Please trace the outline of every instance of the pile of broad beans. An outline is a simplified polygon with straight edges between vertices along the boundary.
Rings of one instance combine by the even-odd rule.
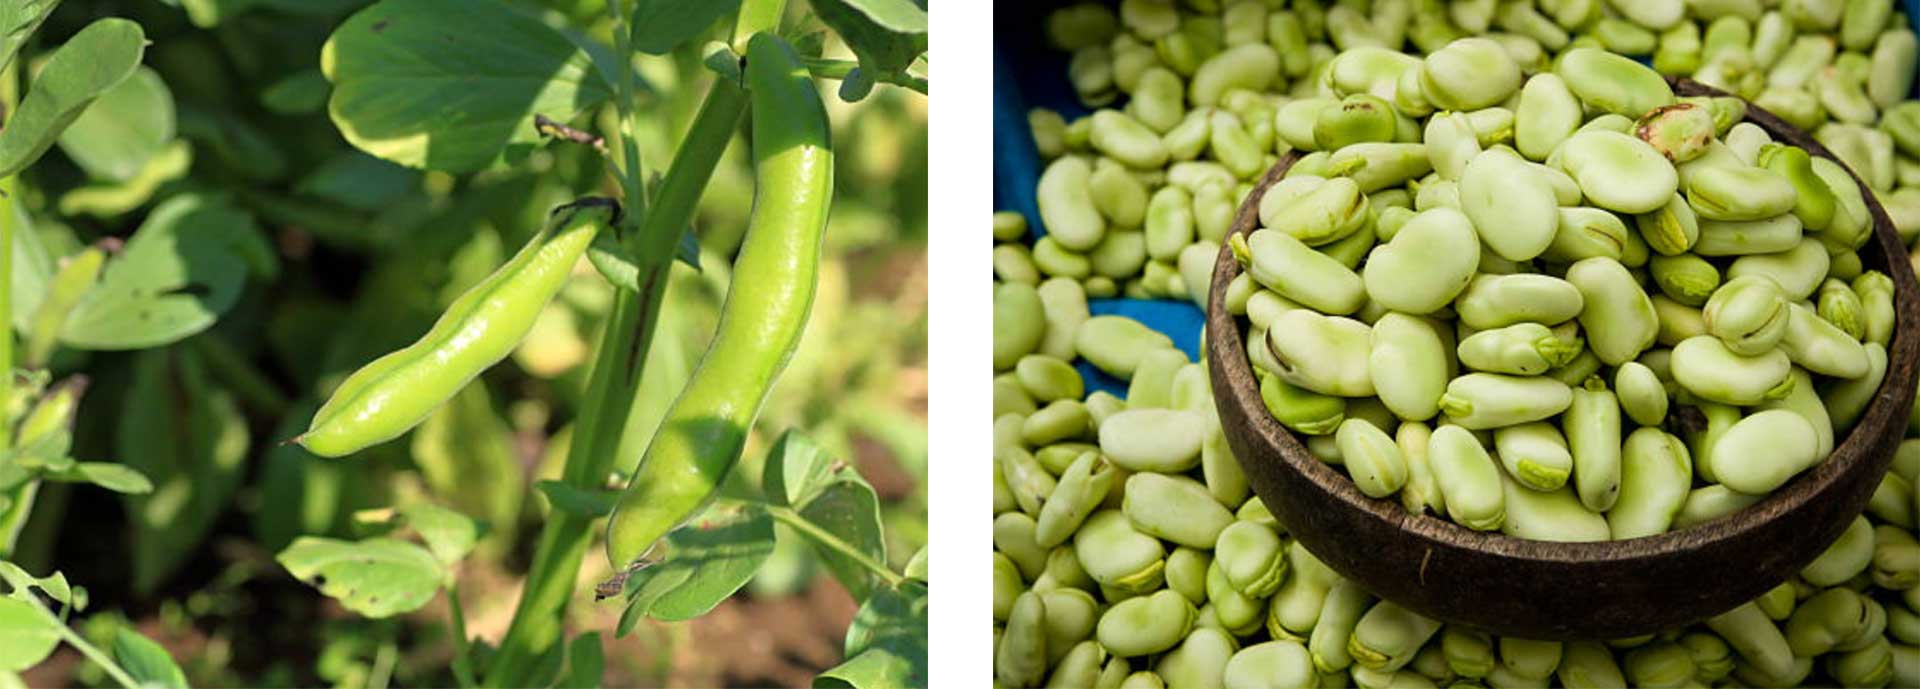
[[[1618,533],[1581,499],[1578,464],[1555,494],[1515,486],[1517,475],[1551,482],[1561,445],[1549,433],[1510,433],[1509,445],[1553,459],[1541,467],[1504,464],[1497,432],[1450,433],[1490,448],[1504,510],[1551,510],[1600,538],[1696,524],[1754,499],[1799,468],[1716,482],[1698,442],[1750,417],[1798,429],[1817,408],[1845,437],[1833,393],[1866,376],[1816,370],[1832,352],[1780,345],[1830,327],[1865,352],[1885,344],[1892,296],[1853,251],[1865,235],[1802,201],[1809,182],[1835,180],[1763,134],[1731,126],[1729,102],[1696,102],[1713,121],[1701,144],[1697,112],[1640,123],[1605,104],[1636,103],[1645,89],[1575,93],[1575,130],[1626,134],[1672,161],[1676,147],[1730,156],[1795,184],[1795,209],[1764,204],[1766,219],[1724,220],[1768,194],[1714,195],[1735,181],[1709,179],[1690,197],[1686,162],[1669,166],[1677,181],[1658,208],[1640,212],[1611,192],[1658,188],[1642,179],[1595,174],[1592,190],[1542,143],[1526,91],[1551,73],[1565,86],[1565,56],[1581,47],[1651,59],[1654,70],[1683,74],[1748,98],[1812,133],[1865,181],[1910,244],[1920,230],[1920,104],[1902,101],[1914,77],[1914,37],[1889,2],[1567,0],[1538,2],[1128,1],[1055,12],[1046,33],[1057,48],[1073,53],[1068,76],[1093,115],[1069,121],[1043,110],[1029,116],[1046,167],[1037,190],[1047,235],[1033,242],[1015,213],[995,215],[995,681],[998,686],[1920,686],[1920,408],[1869,509],[1819,559],[1759,599],[1696,625],[1638,638],[1565,643],[1493,637],[1376,601],[1294,543],[1249,490],[1219,428],[1203,363],[1192,363],[1162,334],[1120,316],[1090,316],[1087,301],[1103,297],[1189,299],[1204,304],[1214,261],[1241,200],[1287,150],[1314,151],[1263,215],[1263,236],[1284,234],[1307,250],[1281,253],[1359,276],[1362,303],[1350,309],[1296,298],[1352,297],[1317,280],[1289,295],[1258,277],[1265,238],[1242,248],[1249,275],[1229,290],[1257,329],[1283,316],[1331,333],[1313,355],[1347,357],[1334,317],[1377,329],[1354,344],[1377,351],[1379,308],[1362,265],[1455,209],[1472,224],[1466,167],[1485,157],[1514,206],[1494,205],[1519,216],[1518,198],[1550,211],[1557,230],[1541,253],[1520,260],[1480,246],[1468,284],[1512,274],[1581,286],[1606,297],[1595,331],[1578,315],[1486,327],[1457,298],[1388,328],[1418,323],[1442,340],[1450,369],[1469,359],[1549,379],[1587,399],[1583,409],[1610,408],[1623,442],[1615,502],[1630,499],[1634,477],[1686,457],[1701,488],[1632,499],[1639,508]],[[1270,407],[1320,456],[1357,470],[1346,458],[1432,443],[1440,416],[1402,422],[1380,391],[1356,396],[1309,389],[1278,375],[1263,375]],[[1786,356],[1787,379],[1676,380],[1679,344],[1696,341],[1682,359]],[[1362,157],[1398,182],[1349,195],[1343,181],[1367,176],[1334,163],[1355,144],[1425,145],[1428,161]],[[1410,462],[1396,491],[1381,491],[1380,472],[1365,468],[1361,485],[1448,517],[1447,492]],[[1082,361],[1127,383],[1126,397],[1090,391],[1073,365]],[[1424,55],[1475,36],[1427,82]],[[1715,233],[1716,223],[1793,224],[1792,244],[1783,230]],[[1779,241],[1783,251],[1718,253],[1718,245]],[[1327,212],[1302,227],[1285,202],[1320,198],[1301,207]],[[1586,155],[1617,172],[1632,156],[1608,149]],[[1403,281],[1425,276],[1423,251],[1404,259]],[[1513,93],[1484,66],[1512,62]]]

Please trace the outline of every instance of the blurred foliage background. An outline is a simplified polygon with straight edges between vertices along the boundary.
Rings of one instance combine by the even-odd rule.
[[[288,576],[271,558],[297,534],[353,537],[353,511],[425,499],[488,521],[487,539],[459,576],[470,632],[496,642],[510,616],[546,505],[534,482],[558,477],[591,349],[614,289],[584,263],[520,348],[412,433],[352,458],[322,461],[287,443],[344,373],[419,336],[453,297],[496,267],[540,226],[549,208],[585,194],[615,195],[592,148],[551,142],[516,163],[461,176],[415,172],[349,147],[328,117],[320,45],[364,0],[65,0],[26,49],[21,78],[28,79],[50,49],[96,18],[119,15],[142,23],[152,41],[144,68],[95,104],[23,180],[21,196],[32,229],[15,245],[17,294],[87,245],[127,237],[160,205],[183,198],[211,209],[184,222],[218,222],[256,238],[239,298],[210,329],[167,347],[126,353],[59,350],[48,365],[55,380],[81,374],[90,381],[77,418],[75,457],[133,464],[155,480],[155,494],[133,498],[52,483],[42,490],[11,559],[35,573],[58,568],[94,593],[90,617],[79,625],[97,639],[128,623],[167,646],[195,686],[362,686],[448,684],[445,600],[396,621],[359,619]],[[892,565],[899,567],[926,539],[926,291],[927,99],[889,86],[854,106],[841,101],[825,87],[839,158],[837,190],[818,300],[802,346],[765,408],[734,480],[758,482],[760,458],[781,429],[800,428],[867,477],[881,497]],[[795,685],[837,662],[853,602],[802,547],[780,548],[747,589],[709,616],[682,624],[645,623],[635,635],[606,642],[609,685]],[[703,270],[676,265],[629,436],[645,440],[706,346],[730,278],[728,269],[752,202],[752,178],[743,126],[703,198],[695,226]],[[691,49],[643,61],[645,130],[637,134],[650,174],[663,169],[713,76]],[[603,0],[506,1],[553,24],[606,38]],[[592,605],[591,585],[609,575],[596,545],[582,573],[571,624],[578,630],[611,629],[619,607]],[[107,678],[65,649],[25,677],[34,686],[103,685]],[[630,472],[644,447],[621,447],[618,466]],[[829,56],[851,57],[843,45],[828,44]]]

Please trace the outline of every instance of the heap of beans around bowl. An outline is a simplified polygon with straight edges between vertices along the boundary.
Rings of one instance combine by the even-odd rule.
[[[1793,577],[1748,603],[1694,625],[1634,638],[1565,642],[1503,637],[1433,620],[1372,596],[1319,561],[1277,523],[1248,485],[1220,432],[1203,363],[1191,363],[1165,336],[1121,315],[1088,316],[1084,299],[1040,298],[1030,284],[995,284],[995,349],[994,408],[994,674],[1000,687],[1545,687],[1818,686],[1915,686],[1920,679],[1920,547],[1912,534],[1918,507],[1906,487],[1920,472],[1920,438],[1906,442],[1869,506],[1835,543]],[[1088,387],[1071,362],[1083,360],[1127,383],[1125,399]],[[1055,277],[1042,286],[1071,284]]]
[[[1545,540],[1580,541],[1647,537],[1746,507],[1825,458],[1861,415],[1883,378],[1894,317],[1892,279],[1858,264],[1873,224],[1860,188],[1839,164],[1769,138],[1736,98],[1677,99],[1657,72],[1626,58],[1590,48],[1568,51],[1551,71],[1526,79],[1498,43],[1463,38],[1421,60],[1383,51],[1349,51],[1332,60],[1336,98],[1302,99],[1280,108],[1275,130],[1303,155],[1259,202],[1260,228],[1229,240],[1246,272],[1227,288],[1229,309],[1250,319],[1248,347],[1269,411],[1287,427],[1308,437],[1315,456],[1343,466],[1363,494],[1442,514],[1465,527]]]

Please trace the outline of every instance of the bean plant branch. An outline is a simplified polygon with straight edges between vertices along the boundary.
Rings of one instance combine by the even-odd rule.
[[[23,599],[32,604],[37,611],[46,618],[47,622],[57,628],[63,640],[101,668],[119,684],[130,689],[136,689],[141,685],[117,665],[110,657],[73,630],[61,617],[48,608],[36,595],[26,595]]]
[[[785,524],[825,547],[836,552],[862,566],[881,578],[890,586],[898,586],[905,582],[905,577],[863,551],[816,524],[789,507],[768,504],[763,507],[778,521]]]
[[[732,138],[746,103],[738,88],[723,80],[714,83],[660,186],[653,210],[645,215],[639,237],[640,293],[619,290],[598,348],[562,478],[575,487],[591,490],[602,488],[622,443],[626,417],[637,391],[674,256],[674,251],[720,158]],[[488,686],[522,686],[536,660],[560,642],[561,625],[581,566],[592,541],[593,520],[556,510],[543,529],[524,591],[513,620],[484,682]]]

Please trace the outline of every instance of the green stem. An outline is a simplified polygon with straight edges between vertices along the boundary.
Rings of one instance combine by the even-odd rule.
[[[639,239],[647,249],[637,254],[641,272],[641,292],[619,291],[599,346],[562,477],[569,484],[588,490],[601,489],[613,466],[650,347],[677,244],[746,106],[740,90],[726,82],[715,82],[661,185],[653,211],[645,215]],[[563,619],[583,560],[592,541],[593,521],[556,510],[542,531],[519,606],[484,681],[487,686],[525,686],[536,661],[559,644]]]
[[[58,628],[63,639],[81,653],[109,674],[116,682],[129,689],[137,689],[139,683],[116,664],[108,656],[77,633],[36,598],[29,596],[29,600],[51,624]]]
[[[378,649],[365,686],[369,689],[385,689],[389,686],[393,671],[397,663],[398,657],[397,645],[389,631],[389,636],[384,640]]]
[[[469,689],[477,685],[472,666],[463,609],[460,602],[458,580],[450,576],[447,586],[450,614],[450,623],[455,649],[455,653],[452,662],[452,669],[459,686],[463,689]]]
[[[800,532],[821,545],[837,552],[881,577],[888,585],[897,587],[906,581],[904,575],[896,573],[870,555],[807,519],[792,508],[768,504],[763,506],[775,519]]]
[[[615,103],[619,118],[619,139],[624,162],[619,179],[622,181],[625,206],[630,217],[645,217],[647,208],[645,190],[646,182],[635,137],[638,130],[635,109],[635,91],[633,70],[628,62],[621,70]],[[608,11],[612,21],[612,33],[615,44],[615,54],[624,57],[633,55],[623,0],[607,0]]]
[[[756,33],[777,31],[785,12],[786,0],[743,0],[740,7],[732,40],[732,47],[737,54],[744,55],[747,51],[748,41]]]

